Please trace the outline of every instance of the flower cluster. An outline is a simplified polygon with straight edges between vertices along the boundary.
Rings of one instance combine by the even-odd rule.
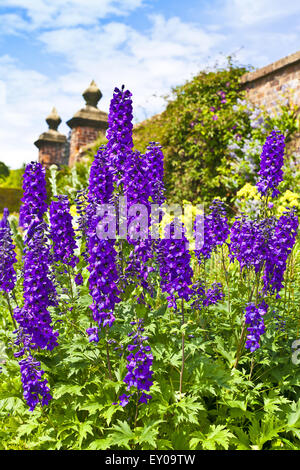
[[[8,209],[5,208],[3,212],[3,217],[0,222],[0,257],[1,261],[0,268],[0,290],[1,290],[7,293],[13,290],[15,286],[16,282],[16,274],[14,269],[14,265],[17,260],[15,251],[15,247],[12,240],[11,232],[8,220],[8,216],[9,214]]]
[[[37,360],[36,362],[30,354],[26,357],[19,361],[20,368],[21,374],[21,379],[23,387],[23,395],[29,407],[29,411],[33,411],[38,403],[41,403],[42,406],[47,405],[52,398],[49,387],[47,385],[48,383],[46,379],[43,380],[42,377],[44,375],[44,371],[40,369],[41,364]]]
[[[264,196],[268,195],[270,191],[272,191],[270,195],[273,198],[279,195],[279,191],[277,188],[278,184],[283,180],[283,172],[282,168],[284,160],[285,138],[279,131],[272,131],[270,135],[267,138],[262,151],[260,163],[260,170],[259,172],[260,178],[257,184],[258,191]]]
[[[193,271],[190,265],[191,257],[188,248],[188,242],[185,236],[183,227],[180,221],[176,217],[174,221],[167,225],[165,229],[166,238],[160,240],[157,245],[157,259],[161,280],[160,282],[162,290],[168,294],[167,298],[169,307],[177,308],[176,295],[181,299],[188,300],[192,294],[191,286],[192,282]],[[179,234],[180,238],[177,238]]]
[[[99,240],[96,233],[96,228],[94,225],[94,230],[89,233],[88,245],[89,259],[89,264],[88,269],[90,273],[89,282],[90,295],[93,297],[93,304],[89,307],[92,311],[94,320],[98,325],[98,327],[87,328],[90,341],[99,341],[98,328],[109,326],[110,328],[115,321],[114,312],[115,304],[119,302],[119,291],[117,285],[118,277],[118,272],[116,266],[117,253],[114,247],[114,240]]]
[[[136,322],[131,322],[131,325],[137,328],[128,335],[132,337],[132,344],[128,345],[128,350],[130,353],[127,357],[127,363],[126,367],[128,371],[123,381],[127,384],[127,390],[130,391],[134,386],[135,390],[130,394],[124,394],[119,397],[119,402],[122,407],[127,405],[131,396],[136,392],[138,393],[140,403],[147,403],[152,397],[148,393],[153,383],[151,379],[153,374],[151,368],[153,360],[153,356],[151,353],[151,346],[142,344],[149,338],[143,335],[144,330],[143,325],[143,320],[141,318]]]
[[[72,217],[70,213],[70,205],[67,196],[57,196],[57,200],[51,202],[50,209],[50,237],[53,243],[54,261],[60,261],[74,268],[78,261],[77,257],[74,256],[74,251],[77,247],[74,237],[75,237],[75,232],[72,225]]]
[[[221,300],[225,297],[224,293],[222,289],[222,284],[220,283],[216,283],[216,282],[212,284],[211,288],[208,289],[205,294],[205,298],[203,300],[203,307],[216,304],[217,302]]]
[[[33,349],[38,348],[52,350],[57,344],[58,332],[54,331],[51,325],[52,321],[48,308],[56,304],[56,293],[54,285],[51,278],[50,265],[50,249],[46,232],[47,228],[46,223],[37,218],[33,220],[28,229],[26,241],[27,244],[24,257],[24,281],[23,285],[24,305],[22,308],[17,307],[14,311],[14,316],[25,338],[27,338],[26,343]]]
[[[20,226],[26,229],[35,217],[42,218],[47,209],[46,199],[47,197],[46,187],[45,170],[41,163],[36,162],[32,162],[26,166],[25,172],[23,178],[23,196],[22,200],[23,204],[20,209]]]
[[[123,170],[129,153],[133,146],[132,135],[132,130],[133,126],[132,121],[133,116],[132,111],[132,101],[131,97],[132,95],[129,90],[124,90],[124,84],[121,89],[115,88],[110,105],[108,120],[108,129],[106,134],[107,140],[108,138],[107,148],[110,154],[112,164],[114,173],[114,181],[118,181],[123,174]]]
[[[149,146],[148,144],[145,155],[143,157],[145,161],[146,169],[147,174],[148,172],[148,195],[150,200],[154,203],[160,205],[165,202],[165,191],[163,179],[164,173],[164,167],[163,163],[164,157],[161,147],[158,143],[154,142],[149,142]],[[149,174],[151,176],[149,179]]]
[[[98,237],[98,226],[102,223],[104,214],[98,214],[97,208],[97,204],[108,204],[111,200],[113,189],[112,173],[110,170],[110,162],[108,153],[104,149],[100,149],[96,156],[90,175],[88,197],[89,201],[88,212],[87,253],[88,251],[88,269],[90,273],[89,282],[90,295],[93,297],[93,303],[90,307],[92,311],[94,320],[98,325],[98,327],[92,327],[87,329],[90,341],[99,341],[99,328],[108,326],[111,327],[115,319],[114,314],[114,308],[116,303],[120,300],[118,296],[119,292],[117,285],[118,280],[117,261],[117,255],[114,245],[114,240],[106,238],[102,236]]]
[[[148,276],[151,269],[147,265],[148,260],[152,257],[151,242],[149,239],[149,217],[150,207],[148,186],[149,182],[149,176],[146,165],[139,152],[131,152],[129,157],[125,166],[123,184],[124,194],[126,198],[128,214],[127,223],[127,240],[133,247],[130,253],[129,260],[125,273],[127,278],[130,276],[139,280],[144,288],[148,287],[147,280]]]
[[[109,203],[111,199],[113,192],[113,183],[111,161],[110,156],[105,146],[100,146],[94,158],[93,162],[91,166],[89,178],[88,197],[89,203],[102,204]]]
[[[258,273],[263,266],[265,260],[268,252],[268,241],[272,232],[272,221],[267,219],[261,221],[253,220],[248,220],[243,217],[237,217],[231,229],[230,235],[229,254],[231,261],[237,259],[240,264],[241,270],[245,267],[249,268],[254,266],[255,273]]]
[[[284,273],[286,269],[287,260],[290,252],[291,252],[296,240],[298,225],[298,218],[294,210],[284,213],[279,219],[269,240],[263,279],[264,283],[264,291],[267,292],[273,293],[277,292],[277,296],[283,285]]]
[[[261,335],[265,332],[265,328],[263,316],[267,313],[268,307],[265,301],[262,301],[257,307],[254,303],[250,303],[250,304],[246,306],[245,313],[245,323],[250,326],[246,329],[249,333],[247,336],[245,347],[252,352],[260,347],[259,343]]]
[[[196,249],[195,253],[200,263],[202,258],[206,259],[210,258],[212,252],[217,246],[221,246],[226,240],[228,236],[229,232],[228,222],[227,220],[226,213],[223,202],[218,199],[214,199],[209,209],[209,213],[204,215],[204,234],[203,245],[201,249]],[[195,222],[195,232],[197,229],[197,219]]]
[[[220,283],[214,282],[211,287],[206,292],[205,286],[203,281],[197,281],[192,287],[193,294],[192,297],[193,301],[192,303],[192,307],[200,310],[204,307],[215,304],[219,301],[223,299],[225,295],[222,289],[222,284]]]

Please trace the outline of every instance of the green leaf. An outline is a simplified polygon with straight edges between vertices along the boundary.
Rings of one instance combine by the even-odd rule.
[[[111,444],[111,440],[110,438],[106,438],[104,439],[97,439],[91,442],[89,446],[88,445],[88,450],[105,450],[109,448]]]
[[[83,386],[77,385],[62,384],[60,385],[59,385],[55,388],[53,398],[56,399],[57,399],[67,394],[71,395],[82,396],[81,389],[82,391]]]
[[[111,428],[113,432],[107,436],[110,438],[111,442],[112,445],[116,445],[120,447],[124,446],[128,449],[130,449],[129,442],[135,438],[135,434],[131,429],[127,422],[118,420],[117,419],[118,425],[115,425]]]
[[[200,442],[203,450],[216,450],[217,446],[221,447],[226,450],[228,449],[230,439],[236,437],[228,430],[227,430],[225,426],[219,425],[210,425],[208,433],[204,435],[203,433],[199,432],[192,434],[193,438],[190,440],[190,445],[191,449],[196,449],[196,448]]]

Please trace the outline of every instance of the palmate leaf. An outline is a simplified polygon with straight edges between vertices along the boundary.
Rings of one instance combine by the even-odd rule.
[[[125,447],[126,449],[130,449],[129,442],[135,439],[135,434],[131,429],[127,422],[123,421],[117,420],[118,424],[114,425],[111,429],[112,429],[112,433],[109,434],[108,437],[110,439],[111,445],[116,445],[120,447]]]
[[[106,438],[104,439],[97,439],[91,442],[88,447],[87,449],[90,450],[105,450],[110,448],[111,443],[111,439],[110,438]]]
[[[23,413],[26,409],[24,401],[20,398],[15,396],[10,397],[4,398],[0,400],[0,411],[5,410],[8,412],[12,412]]]
[[[252,423],[249,427],[249,436],[252,444],[251,448],[259,450],[262,450],[265,443],[272,440],[279,435],[279,433],[283,431],[285,427],[284,423],[278,420],[272,415],[266,415],[265,420],[260,423],[253,415]]]
[[[81,391],[84,387],[79,385],[73,384],[72,385],[66,384],[61,384],[57,386],[56,386],[54,391],[53,398],[57,399],[67,394],[78,396],[82,396],[82,392]]]
[[[156,438],[159,432],[159,428],[158,425],[162,422],[163,422],[161,419],[150,424],[145,427],[141,428],[141,427],[136,428],[136,434],[137,432],[136,441],[140,444],[145,444],[143,443],[149,444],[151,450],[151,448],[156,448]]]
[[[205,434],[198,432],[192,434],[192,438],[190,441],[190,449],[195,450],[200,443],[202,450],[216,450],[217,446],[222,448],[226,450],[229,448],[229,440],[235,437],[225,426],[219,425],[211,425],[209,428],[209,433]]]
[[[18,438],[19,438],[25,435],[29,435],[32,434],[33,431],[39,428],[40,424],[36,421],[34,420],[33,422],[31,419],[31,421],[20,426],[19,425],[17,436],[18,434]]]
[[[169,406],[168,409],[169,413],[172,413],[174,417],[174,421],[175,425],[179,425],[183,423],[199,424],[200,415],[203,420],[206,415],[206,410],[202,403],[197,401],[197,397],[183,396],[181,400]]]
[[[106,421],[107,425],[110,425],[113,415],[118,411],[120,412],[124,412],[124,408],[119,406],[113,405],[109,405],[107,409],[106,410],[102,412],[102,416]]]
[[[300,429],[300,401],[296,402],[298,403],[293,402],[291,406],[291,411],[288,416],[288,421],[287,423],[289,427],[297,428],[299,427]]]
[[[91,421],[89,422],[80,422],[78,425],[78,446],[80,450],[83,441],[88,435],[89,434],[93,435],[93,430]]]

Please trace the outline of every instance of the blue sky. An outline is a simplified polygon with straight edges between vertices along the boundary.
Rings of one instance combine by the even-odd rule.
[[[69,129],[65,123],[83,104],[81,94],[93,78],[104,95],[98,106],[107,112],[113,88],[124,84],[133,92],[135,123],[159,112],[164,108],[164,96],[169,93],[171,87],[185,82],[201,69],[224,63],[226,56],[233,53],[238,64],[260,67],[299,50],[300,22],[300,3],[293,0],[212,0],[109,0],[0,0],[0,138],[1,148],[0,159],[13,168],[37,158],[37,150],[33,143],[47,127],[44,120],[53,106],[57,108],[63,122],[58,130],[67,134]]]

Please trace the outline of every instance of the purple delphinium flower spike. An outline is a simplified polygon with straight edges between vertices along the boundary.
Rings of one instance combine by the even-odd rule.
[[[14,311],[14,316],[21,330],[23,335],[27,337],[31,349],[39,348],[43,349],[52,350],[57,344],[58,332],[54,331],[51,325],[52,320],[48,308],[57,304],[55,288],[51,278],[50,263],[50,246],[48,242],[46,223],[37,218],[30,224],[25,239],[26,247],[24,257],[24,280],[23,284],[24,298],[24,304],[22,308],[17,307]]]
[[[117,88],[114,89],[113,97],[110,104],[108,119],[108,129],[106,135],[108,140],[107,147],[110,157],[115,182],[119,183],[122,179],[124,167],[131,150],[133,146],[132,135],[133,124],[132,123],[133,116],[132,111],[132,105],[131,92],[122,86],[121,90]]]
[[[148,198],[154,203],[160,205],[165,202],[165,189],[163,180],[164,174],[164,164],[163,166],[164,156],[161,147],[157,142],[149,142],[145,153],[142,158],[145,160],[145,163],[148,180]]]
[[[27,228],[31,222],[35,217],[42,218],[47,209],[46,198],[47,200],[45,169],[39,162],[31,162],[26,167],[23,179],[23,196],[22,201],[23,203],[20,209],[20,217],[19,222],[21,227]]]
[[[258,273],[263,266],[268,252],[268,242],[272,233],[273,219],[265,219],[260,221],[254,220],[248,220],[244,217],[237,217],[231,229],[230,234],[229,255],[231,262],[235,259],[239,260],[241,271],[246,267],[249,268],[254,267],[255,273]]]
[[[269,194],[273,198],[279,195],[280,193],[277,187],[283,179],[283,173],[282,168],[284,160],[285,138],[279,131],[272,131],[270,135],[267,138],[262,151],[260,163],[260,170],[258,173],[260,178],[256,186],[259,192],[264,196]]]
[[[114,247],[115,240],[104,237],[104,232],[100,237],[98,230],[99,225],[103,219],[103,215],[98,213],[99,205],[111,203],[113,191],[113,176],[110,165],[110,157],[105,148],[100,148],[96,156],[91,169],[89,183],[88,198],[89,204],[87,209],[88,217],[87,245],[88,261],[88,271],[90,272],[89,283],[90,294],[93,299],[93,303],[90,307],[92,311],[94,320],[99,326],[87,329],[90,341],[99,341],[98,328],[107,326],[111,327],[115,320],[114,313],[115,304],[119,302],[119,291],[117,285],[119,277],[117,269],[117,253]]]
[[[67,196],[57,196],[57,200],[52,201],[50,205],[50,237],[53,243],[54,262],[60,261],[74,268],[78,261],[78,258],[74,256],[74,251],[77,247],[75,240],[75,232],[72,225],[72,217],[70,213],[70,205]]]
[[[41,403],[41,406],[47,405],[52,398],[50,391],[47,380],[42,378],[44,371],[40,369],[41,364],[37,360],[36,362],[30,354],[26,357],[19,361],[20,368],[21,372],[21,379],[23,387],[23,395],[29,407],[29,411],[33,411],[37,405],[37,404]]]
[[[208,214],[204,214],[204,234],[203,245],[200,250],[196,249],[195,253],[200,263],[202,260],[202,258],[206,259],[210,258],[212,251],[223,244],[226,240],[228,236],[229,232],[228,221],[227,222],[226,212],[224,208],[224,203],[218,199],[214,199],[210,207]],[[195,220],[195,231],[197,225]]]
[[[148,337],[143,336],[144,329],[143,326],[143,320],[139,319],[136,323],[136,329],[129,334],[132,338],[132,343],[128,346],[128,350],[130,353],[127,357],[127,363],[126,367],[128,371],[124,379],[127,386],[127,390],[132,392],[129,394],[124,394],[119,397],[119,404],[124,407],[129,403],[129,399],[135,392],[139,394],[139,403],[147,403],[152,397],[146,392],[150,392],[150,388],[153,384],[152,378],[153,372],[151,369],[153,360],[153,356],[151,352],[151,347],[148,345],[144,346],[144,342],[147,341]]]
[[[168,306],[176,309],[177,307],[176,297],[180,299],[188,300],[192,294],[191,286],[192,282],[193,271],[190,265],[191,257],[187,247],[188,243],[184,233],[184,229],[179,220],[175,218],[173,222],[167,226],[165,230],[166,236],[170,232],[170,238],[165,238],[160,240],[157,245],[157,260],[161,279],[160,284],[163,292],[167,293]],[[177,230],[181,231],[181,238],[177,238]]]
[[[246,325],[249,325],[247,329],[248,333],[246,342],[245,347],[252,352],[260,347],[259,343],[261,335],[265,332],[265,328],[263,316],[267,313],[268,307],[265,301],[262,301],[257,307],[254,303],[250,303],[250,304],[246,306],[245,313],[245,321]]]
[[[212,284],[211,288],[210,288],[206,291],[205,296],[203,300],[203,306],[207,306],[216,304],[218,301],[222,300],[225,296],[224,292],[222,290],[222,284],[220,283],[216,283],[216,282]]]
[[[0,290],[1,290],[7,293],[13,290],[15,286],[16,282],[16,274],[14,269],[14,265],[17,261],[15,250],[15,245],[13,244],[11,232],[8,220],[8,216],[9,214],[8,209],[4,209],[3,213],[3,217],[0,222],[0,261],[1,259],[0,268]]]
[[[263,277],[264,285],[264,291],[272,294],[277,293],[277,297],[279,297],[279,292],[283,286],[284,275],[286,268],[287,260],[289,255],[292,250],[296,240],[298,225],[298,218],[294,210],[291,210],[284,213],[278,220],[271,236],[269,240],[264,273]]]

